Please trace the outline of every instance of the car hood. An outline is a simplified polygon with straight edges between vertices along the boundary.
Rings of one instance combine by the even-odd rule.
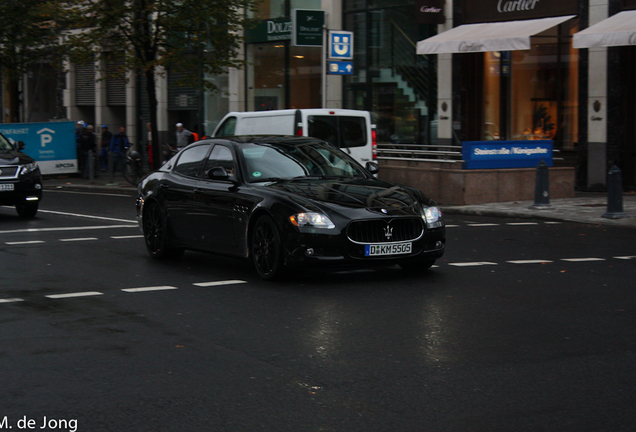
[[[6,165],[10,165],[25,164],[30,163],[34,161],[34,159],[27,155],[23,153],[19,152],[0,152],[0,166]]]
[[[315,205],[334,208],[341,207],[373,210],[386,214],[400,215],[413,214],[417,211],[415,207],[418,202],[429,205],[433,203],[431,199],[413,189],[373,179],[354,179],[350,180],[294,180],[275,183],[265,186],[270,190],[285,194],[292,199],[297,198],[309,200]]]

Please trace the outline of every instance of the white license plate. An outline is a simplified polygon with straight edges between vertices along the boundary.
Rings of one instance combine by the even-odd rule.
[[[0,191],[10,191],[14,190],[14,184],[10,183],[6,184],[0,184]]]
[[[365,245],[365,256],[378,256],[395,255],[406,254],[411,253],[412,249],[412,243],[391,243],[387,244],[375,244]]]

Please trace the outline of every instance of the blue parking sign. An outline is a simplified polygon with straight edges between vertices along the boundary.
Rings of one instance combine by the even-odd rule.
[[[338,60],[341,59],[353,59],[353,32],[345,31],[329,31],[329,58]]]

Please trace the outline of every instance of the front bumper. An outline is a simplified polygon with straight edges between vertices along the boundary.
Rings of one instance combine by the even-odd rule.
[[[365,244],[354,243],[343,233],[331,235],[327,234],[305,233],[300,233],[296,236],[289,236],[283,240],[286,253],[285,260],[288,265],[306,264],[327,265],[381,266],[400,264],[406,262],[435,260],[443,256],[445,249],[445,230],[443,227],[431,230],[427,230],[421,238],[414,241],[401,243],[411,243],[411,252],[404,254],[373,256],[365,256]]]

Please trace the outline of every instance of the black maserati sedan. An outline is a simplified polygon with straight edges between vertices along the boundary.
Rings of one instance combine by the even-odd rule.
[[[40,170],[34,159],[20,151],[26,146],[20,140],[14,144],[0,133],[0,205],[15,207],[20,217],[25,218],[30,218],[36,215],[42,195],[42,178]]]
[[[428,196],[413,188],[393,184],[376,179],[377,165],[369,162],[364,168],[342,151],[327,142],[312,138],[291,136],[245,136],[226,139],[210,139],[193,143],[178,153],[160,169],[149,175],[139,184],[136,204],[137,216],[149,254],[155,258],[180,256],[184,250],[195,250],[251,259],[261,279],[273,279],[292,265],[342,264],[353,266],[377,266],[398,265],[407,270],[429,269],[445,252],[445,225],[440,209]]]

